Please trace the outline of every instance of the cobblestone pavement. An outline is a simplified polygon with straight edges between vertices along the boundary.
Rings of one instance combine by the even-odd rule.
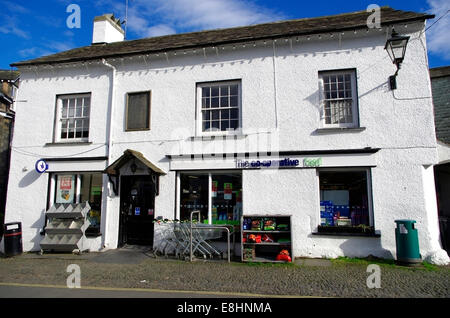
[[[229,264],[223,261],[196,261],[192,263],[180,260],[156,258],[150,253],[143,252],[138,255],[115,250],[102,253],[92,253],[80,255],[60,254],[39,255],[31,253],[27,253],[11,258],[0,258],[0,283],[42,284],[64,286],[69,275],[66,270],[69,264],[77,264],[81,268],[81,286],[128,288],[142,288],[185,291],[211,291],[225,293],[255,294],[268,296],[281,295],[327,297],[450,297],[450,266],[440,267],[426,264],[419,267],[408,267],[398,266],[389,261],[340,259],[334,260],[299,260],[291,264],[257,264],[233,262]],[[380,268],[381,288],[367,288],[367,280],[371,273],[366,271],[369,264],[377,264]]]

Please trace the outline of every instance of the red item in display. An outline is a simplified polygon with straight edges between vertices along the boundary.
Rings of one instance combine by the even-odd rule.
[[[247,238],[249,242],[257,243],[261,243],[262,242],[261,239],[261,235],[250,234]]]
[[[264,234],[262,237],[262,241],[265,242],[274,242],[274,240],[272,236],[273,235],[268,234]]]
[[[285,261],[290,262],[292,261],[290,255],[289,257],[289,253],[288,250],[283,250],[277,255],[276,260],[279,261]]]

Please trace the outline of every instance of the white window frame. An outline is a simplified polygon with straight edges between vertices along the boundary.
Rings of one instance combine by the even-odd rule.
[[[318,205],[319,213],[318,217],[319,223],[320,226],[320,172],[365,172],[366,174],[367,188],[368,206],[369,222],[369,226],[375,227],[374,219],[373,202],[372,179],[371,168],[361,167],[363,168],[321,168],[316,170],[317,179],[318,183],[319,191]]]
[[[223,81],[216,81],[197,83],[196,86],[196,105],[197,103],[196,112],[196,136],[217,136],[238,135],[242,134],[242,84],[241,80],[225,80]],[[207,87],[213,86],[228,85],[232,85],[237,83],[238,87],[238,126],[235,130],[218,131],[203,131],[202,128],[203,123],[202,110],[202,88]]]
[[[339,70],[323,71],[319,71],[319,90],[320,106],[320,110],[321,128],[354,128],[359,127],[359,114],[358,99],[357,88],[356,73],[356,69],[349,69],[347,70]],[[350,75],[351,79],[352,105],[352,123],[347,123],[327,124],[325,120],[325,102],[326,102],[324,85],[323,76],[327,75]]]
[[[91,120],[92,100],[92,93],[78,93],[76,94],[72,94],[56,95],[56,111],[54,127],[54,142],[66,143],[77,142],[88,142],[90,135]],[[89,117],[81,117],[89,119],[89,128],[88,126],[89,137],[67,138],[61,139],[62,113],[62,99],[69,99],[84,98],[86,97],[90,97],[89,113]],[[76,129],[73,133],[76,134]],[[77,118],[79,117],[74,117]]]

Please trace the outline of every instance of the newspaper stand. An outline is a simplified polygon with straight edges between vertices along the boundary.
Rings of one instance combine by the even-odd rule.
[[[46,215],[47,223],[45,229],[45,236],[40,244],[42,254],[45,251],[72,252],[76,250],[79,254],[87,249],[85,231],[89,227],[90,223],[87,216],[91,209],[88,202],[76,204],[54,204],[50,209],[46,211]]]

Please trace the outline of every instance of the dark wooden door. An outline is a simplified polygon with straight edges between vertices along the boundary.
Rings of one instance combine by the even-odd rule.
[[[155,185],[150,176],[123,176],[121,179],[121,210],[119,234],[119,241],[121,246],[125,244],[148,245],[153,246],[153,235],[154,228],[153,224],[154,216],[155,190]]]

